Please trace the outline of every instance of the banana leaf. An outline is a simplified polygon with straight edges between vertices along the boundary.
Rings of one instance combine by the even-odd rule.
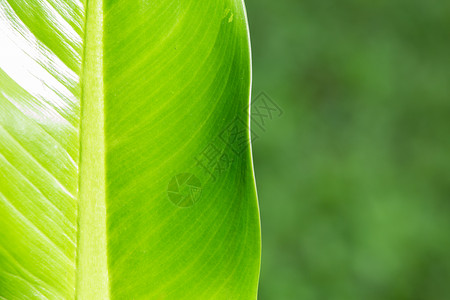
[[[256,299],[260,260],[260,229],[249,134],[249,104],[251,80],[251,59],[245,8],[240,0],[0,0],[0,299]]]

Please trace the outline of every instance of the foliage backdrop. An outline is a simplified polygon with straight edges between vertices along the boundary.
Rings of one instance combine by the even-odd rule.
[[[254,57],[254,94],[264,90],[285,112],[282,118],[268,122],[266,131],[253,145],[262,218],[263,246],[262,272],[260,291],[260,300],[322,299],[345,300],[449,299],[450,295],[450,198],[450,38],[450,2],[441,0],[362,1],[358,0],[325,1],[307,0],[247,0]]]

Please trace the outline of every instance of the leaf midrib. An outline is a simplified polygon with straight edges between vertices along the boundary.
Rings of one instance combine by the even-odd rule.
[[[87,9],[86,18],[83,60],[83,70],[81,78],[82,93],[81,102],[79,182],[78,205],[78,221],[76,278],[75,295],[76,299],[109,299],[109,291],[107,257],[105,185],[105,159],[104,110],[103,61],[103,0],[88,0],[86,4]]]

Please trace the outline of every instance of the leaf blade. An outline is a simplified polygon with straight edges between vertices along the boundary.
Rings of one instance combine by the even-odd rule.
[[[237,155],[221,141],[219,136],[236,117],[242,119],[244,130],[248,128],[248,105],[250,78],[250,63],[247,31],[244,11],[241,1],[158,1],[155,11],[142,9],[135,1],[106,1],[105,22],[105,60],[106,118],[109,253],[111,275],[111,292],[119,298],[134,295],[138,298],[199,299],[255,299],[259,266],[259,225],[249,149],[247,140],[243,155]],[[173,177],[183,173],[192,174],[202,182],[202,198],[189,208],[180,209],[167,200],[167,186]],[[209,144],[216,143],[218,152],[235,160],[228,171],[214,181],[196,163],[196,158]],[[130,246],[120,243],[123,236],[130,238]],[[123,16],[128,3],[135,9]],[[147,221],[144,214],[151,216]],[[124,32],[121,26],[129,29]]]
[[[0,3],[0,42],[1,46],[0,65],[0,201],[1,210],[0,227],[0,295],[7,299],[69,299],[74,298],[75,267],[77,169],[79,108],[78,97],[80,88],[78,75],[73,70],[77,61],[81,61],[81,36],[72,36],[62,30],[62,24],[50,21],[52,17],[45,9],[50,2],[32,2],[35,14],[30,14],[23,1],[2,1]],[[57,14],[73,13],[73,22],[80,21],[71,7],[58,7]],[[61,34],[52,37],[52,41],[38,38],[52,28]],[[36,23],[38,14],[42,24],[37,28]]]

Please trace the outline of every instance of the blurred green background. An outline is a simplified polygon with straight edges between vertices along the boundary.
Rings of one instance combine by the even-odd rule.
[[[304,299],[373,300],[405,299],[450,300],[450,2],[442,0],[380,0],[376,1],[350,0],[333,1],[305,0],[246,0],[252,38],[254,74],[254,96],[264,90],[284,111],[284,116],[267,121],[265,129],[254,142],[254,157],[262,219],[263,247],[262,269],[259,298],[263,300]]]

